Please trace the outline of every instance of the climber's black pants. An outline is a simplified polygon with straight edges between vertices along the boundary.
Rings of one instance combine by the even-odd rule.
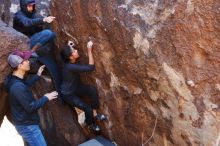
[[[77,89],[76,89],[74,94],[67,96],[63,96],[64,101],[71,105],[72,106],[74,106],[84,111],[85,113],[86,120],[85,121],[87,125],[89,125],[93,123],[93,109],[98,109],[99,104],[98,99],[97,92],[95,87],[89,85],[85,85],[81,84],[82,85],[79,85]],[[91,100],[91,104],[88,104],[84,102],[81,98],[83,96],[85,96],[90,98]]]

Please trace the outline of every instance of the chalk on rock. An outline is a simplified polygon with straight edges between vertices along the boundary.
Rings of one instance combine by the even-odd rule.
[[[73,51],[75,44],[74,42],[69,40],[68,43],[68,45]]]
[[[92,48],[93,44],[92,40],[91,42],[90,40],[87,44],[87,48]]]
[[[195,85],[195,83],[191,80],[189,80],[185,83],[188,83],[186,84],[192,87],[196,86]]]

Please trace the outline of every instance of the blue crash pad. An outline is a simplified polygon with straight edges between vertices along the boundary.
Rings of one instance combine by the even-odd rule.
[[[110,141],[101,136],[99,136],[95,138],[83,143],[77,146],[117,146],[115,145]]]

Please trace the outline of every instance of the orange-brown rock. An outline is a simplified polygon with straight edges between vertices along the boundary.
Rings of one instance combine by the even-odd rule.
[[[156,1],[130,0],[77,0],[73,1],[53,0],[51,3],[51,12],[56,18],[53,27],[57,34],[57,44],[60,48],[67,40],[75,40],[78,44],[78,48],[83,60],[86,59],[86,43],[90,38],[95,42],[94,51],[96,63],[96,72],[89,74],[89,80],[86,75],[82,77],[86,81],[94,84],[98,87],[101,105],[100,110],[108,115],[108,121],[101,125],[103,130],[104,135],[117,143],[121,146],[156,145],[179,145],[183,146],[188,145],[219,145],[220,135],[219,117],[220,75],[220,56],[219,52],[220,46],[220,28],[219,9],[220,5],[219,1],[205,0],[207,1],[195,0],[178,1],[174,0],[164,1],[165,0]],[[155,131],[154,127],[157,120]]]

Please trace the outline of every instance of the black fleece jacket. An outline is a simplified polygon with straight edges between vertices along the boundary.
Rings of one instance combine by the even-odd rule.
[[[42,96],[40,99],[36,100],[33,95],[30,89],[28,88],[32,85],[39,79],[39,76],[36,75],[32,77],[28,80],[21,79],[15,76],[11,75],[10,75],[5,79],[4,84],[4,85],[9,95],[9,100],[11,111],[12,119],[12,123],[15,125],[34,125],[39,124],[39,118],[37,110],[43,106],[44,104],[48,102],[48,98],[46,96]]]
[[[74,93],[79,84],[81,84],[80,75],[80,73],[92,71],[95,69],[95,65],[84,65],[72,63],[66,63],[63,68],[62,73],[63,77],[62,77],[61,92],[64,96],[70,95]]]

